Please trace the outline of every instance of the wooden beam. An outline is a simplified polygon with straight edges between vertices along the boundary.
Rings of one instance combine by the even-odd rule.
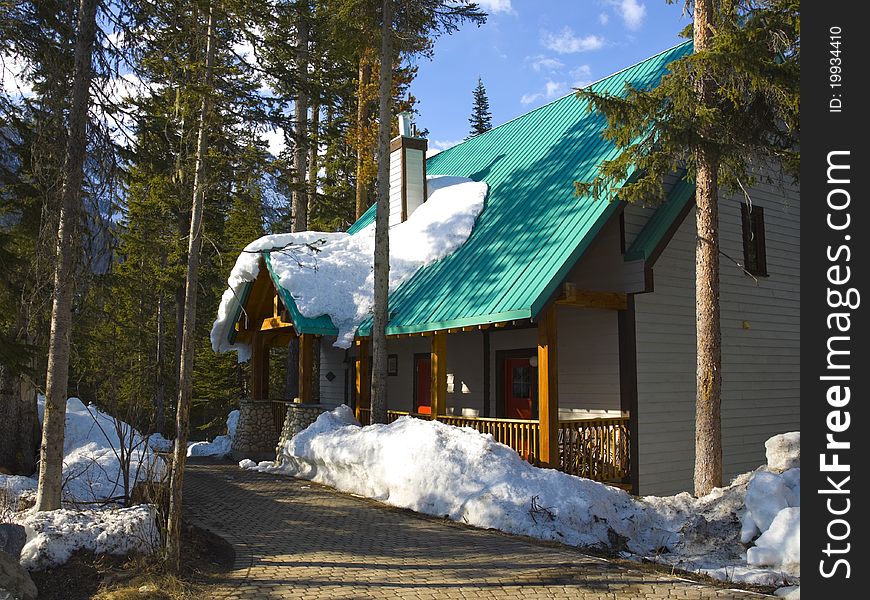
[[[299,336],[299,397],[302,403],[311,403],[313,399],[313,345],[314,335],[310,334],[303,334]]]
[[[251,386],[250,390],[251,399],[256,400],[260,400],[268,398],[269,394],[269,361],[268,348],[265,338],[262,334],[253,334],[251,338]]]
[[[627,297],[625,293],[609,292],[581,291],[575,291],[571,288],[567,288],[562,297],[555,302],[559,305],[570,306],[578,308],[615,310],[627,310]]]
[[[559,467],[558,430],[558,373],[557,350],[556,321],[556,306],[551,306],[538,319],[538,402],[540,433],[540,443],[539,458],[542,464],[554,468]]]
[[[431,384],[430,388],[431,400],[431,411],[433,416],[443,415],[446,414],[447,381],[446,362],[446,349],[447,333],[443,331],[436,331],[432,338],[431,355]]]
[[[272,317],[264,319],[259,329],[262,331],[269,330],[285,328],[292,328],[293,324],[285,321],[279,317]]]
[[[355,342],[357,353],[355,360],[355,382],[357,403],[356,404],[356,418],[361,421],[361,414],[360,409],[370,409],[370,397],[371,387],[369,379],[369,338],[358,338]]]

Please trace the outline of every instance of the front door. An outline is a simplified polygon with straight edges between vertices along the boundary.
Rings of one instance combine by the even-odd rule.
[[[536,392],[537,376],[537,369],[531,366],[530,358],[506,358],[504,362],[504,370],[505,418],[514,419],[537,419],[537,396]]]
[[[424,354],[414,354],[414,411],[420,414],[431,414],[431,358],[429,353]]]

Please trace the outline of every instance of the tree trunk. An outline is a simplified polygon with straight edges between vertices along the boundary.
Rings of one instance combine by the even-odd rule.
[[[364,52],[360,59],[358,77],[358,89],[357,96],[358,100],[356,124],[357,132],[356,165],[356,219],[359,219],[368,208],[369,191],[369,184],[365,170],[365,160],[367,152],[367,146],[364,134],[369,122],[369,114],[370,104],[368,100],[368,87],[371,83],[372,65],[368,58],[368,53]]]
[[[78,26],[75,49],[72,95],[68,120],[68,137],[65,151],[54,278],[46,387],[46,398],[42,441],[40,452],[40,470],[36,506],[39,511],[59,509],[61,505],[61,483],[71,330],[71,305],[73,289],[73,265],[78,253],[79,244],[75,234],[80,213],[83,167],[86,153],[89,89],[92,76],[91,64],[96,31],[96,0],[80,0]]]
[[[696,216],[697,230],[696,253],[696,335],[697,340],[695,461],[694,480],[695,496],[701,496],[722,485],[721,408],[721,340],[719,294],[718,184],[718,158],[709,150],[700,146],[695,153],[697,169],[696,180]],[[701,52],[709,47],[712,0],[696,0],[694,16],[694,52]],[[713,83],[702,74],[696,78],[695,89],[699,106],[710,105]]]
[[[294,158],[295,180],[292,203],[294,232],[304,231],[308,230],[308,221],[307,210],[308,206],[306,178],[307,173],[308,127],[307,119],[308,107],[308,97],[306,87],[308,83],[309,8],[307,0],[299,0],[298,5],[296,61],[297,61],[297,73],[299,80],[295,105],[295,131]]]
[[[320,99],[316,96],[312,106],[311,115],[310,138],[310,145],[308,165],[308,202],[307,215],[309,223],[312,220],[316,210],[317,201],[317,197],[319,162],[319,143],[320,105]]]
[[[157,310],[157,322],[155,362],[155,381],[154,414],[152,421],[151,432],[165,433],[165,378],[164,373],[165,351],[165,299],[162,291],[158,295]]]
[[[38,446],[38,424],[36,406],[36,392],[30,381],[7,366],[0,364],[0,469],[11,474],[29,476],[36,471],[36,454]]]
[[[379,88],[378,170],[374,260],[374,309],[372,335],[373,358],[371,392],[371,423],[387,423],[387,343],[385,331],[388,319],[389,253],[389,144],[390,140],[393,50],[392,37],[392,0],[383,0],[383,17],[381,33],[381,44]]]
[[[183,332],[176,418],[176,432],[170,482],[170,504],[168,517],[166,547],[168,567],[176,572],[180,569],[180,548],[183,477],[186,460],[191,395],[193,386],[192,377],[194,353],[196,341],[195,326],[199,262],[202,237],[202,225],[205,179],[205,161],[208,148],[208,123],[211,106],[210,97],[215,50],[214,29],[214,9],[210,5],[208,18],[204,86],[199,122],[194,180],[186,278]]]

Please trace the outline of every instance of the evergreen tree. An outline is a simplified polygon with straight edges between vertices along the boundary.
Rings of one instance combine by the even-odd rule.
[[[694,38],[694,53],[671,64],[659,86],[653,89],[627,89],[624,96],[606,96],[582,89],[577,94],[606,116],[608,127],[604,135],[621,150],[617,158],[604,162],[594,180],[576,184],[578,194],[644,203],[663,196],[663,178],[682,165],[695,183],[697,236],[696,249],[696,318],[697,332],[695,494],[701,496],[722,483],[721,425],[720,420],[721,363],[719,309],[718,188],[747,190],[758,176],[769,177],[785,170],[797,178],[799,129],[800,21],[798,0],[695,0],[686,4],[693,12],[694,23],[684,34]],[[636,175],[623,185],[629,175]]]
[[[477,85],[473,93],[473,103],[472,114],[469,120],[471,127],[469,137],[473,137],[480,134],[484,133],[492,128],[492,117],[488,98],[481,78],[479,76]]]

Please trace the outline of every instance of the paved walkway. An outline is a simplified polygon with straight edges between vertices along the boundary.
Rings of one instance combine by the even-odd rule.
[[[246,599],[320,598],[497,599],[571,598],[575,600],[694,599],[750,599],[762,596],[707,586],[665,574],[630,569],[562,547],[495,532],[475,529],[393,508],[301,480],[240,470],[235,464],[197,462],[189,464],[185,479],[185,515],[190,521],[223,537],[236,548],[236,563],[216,597]]]

